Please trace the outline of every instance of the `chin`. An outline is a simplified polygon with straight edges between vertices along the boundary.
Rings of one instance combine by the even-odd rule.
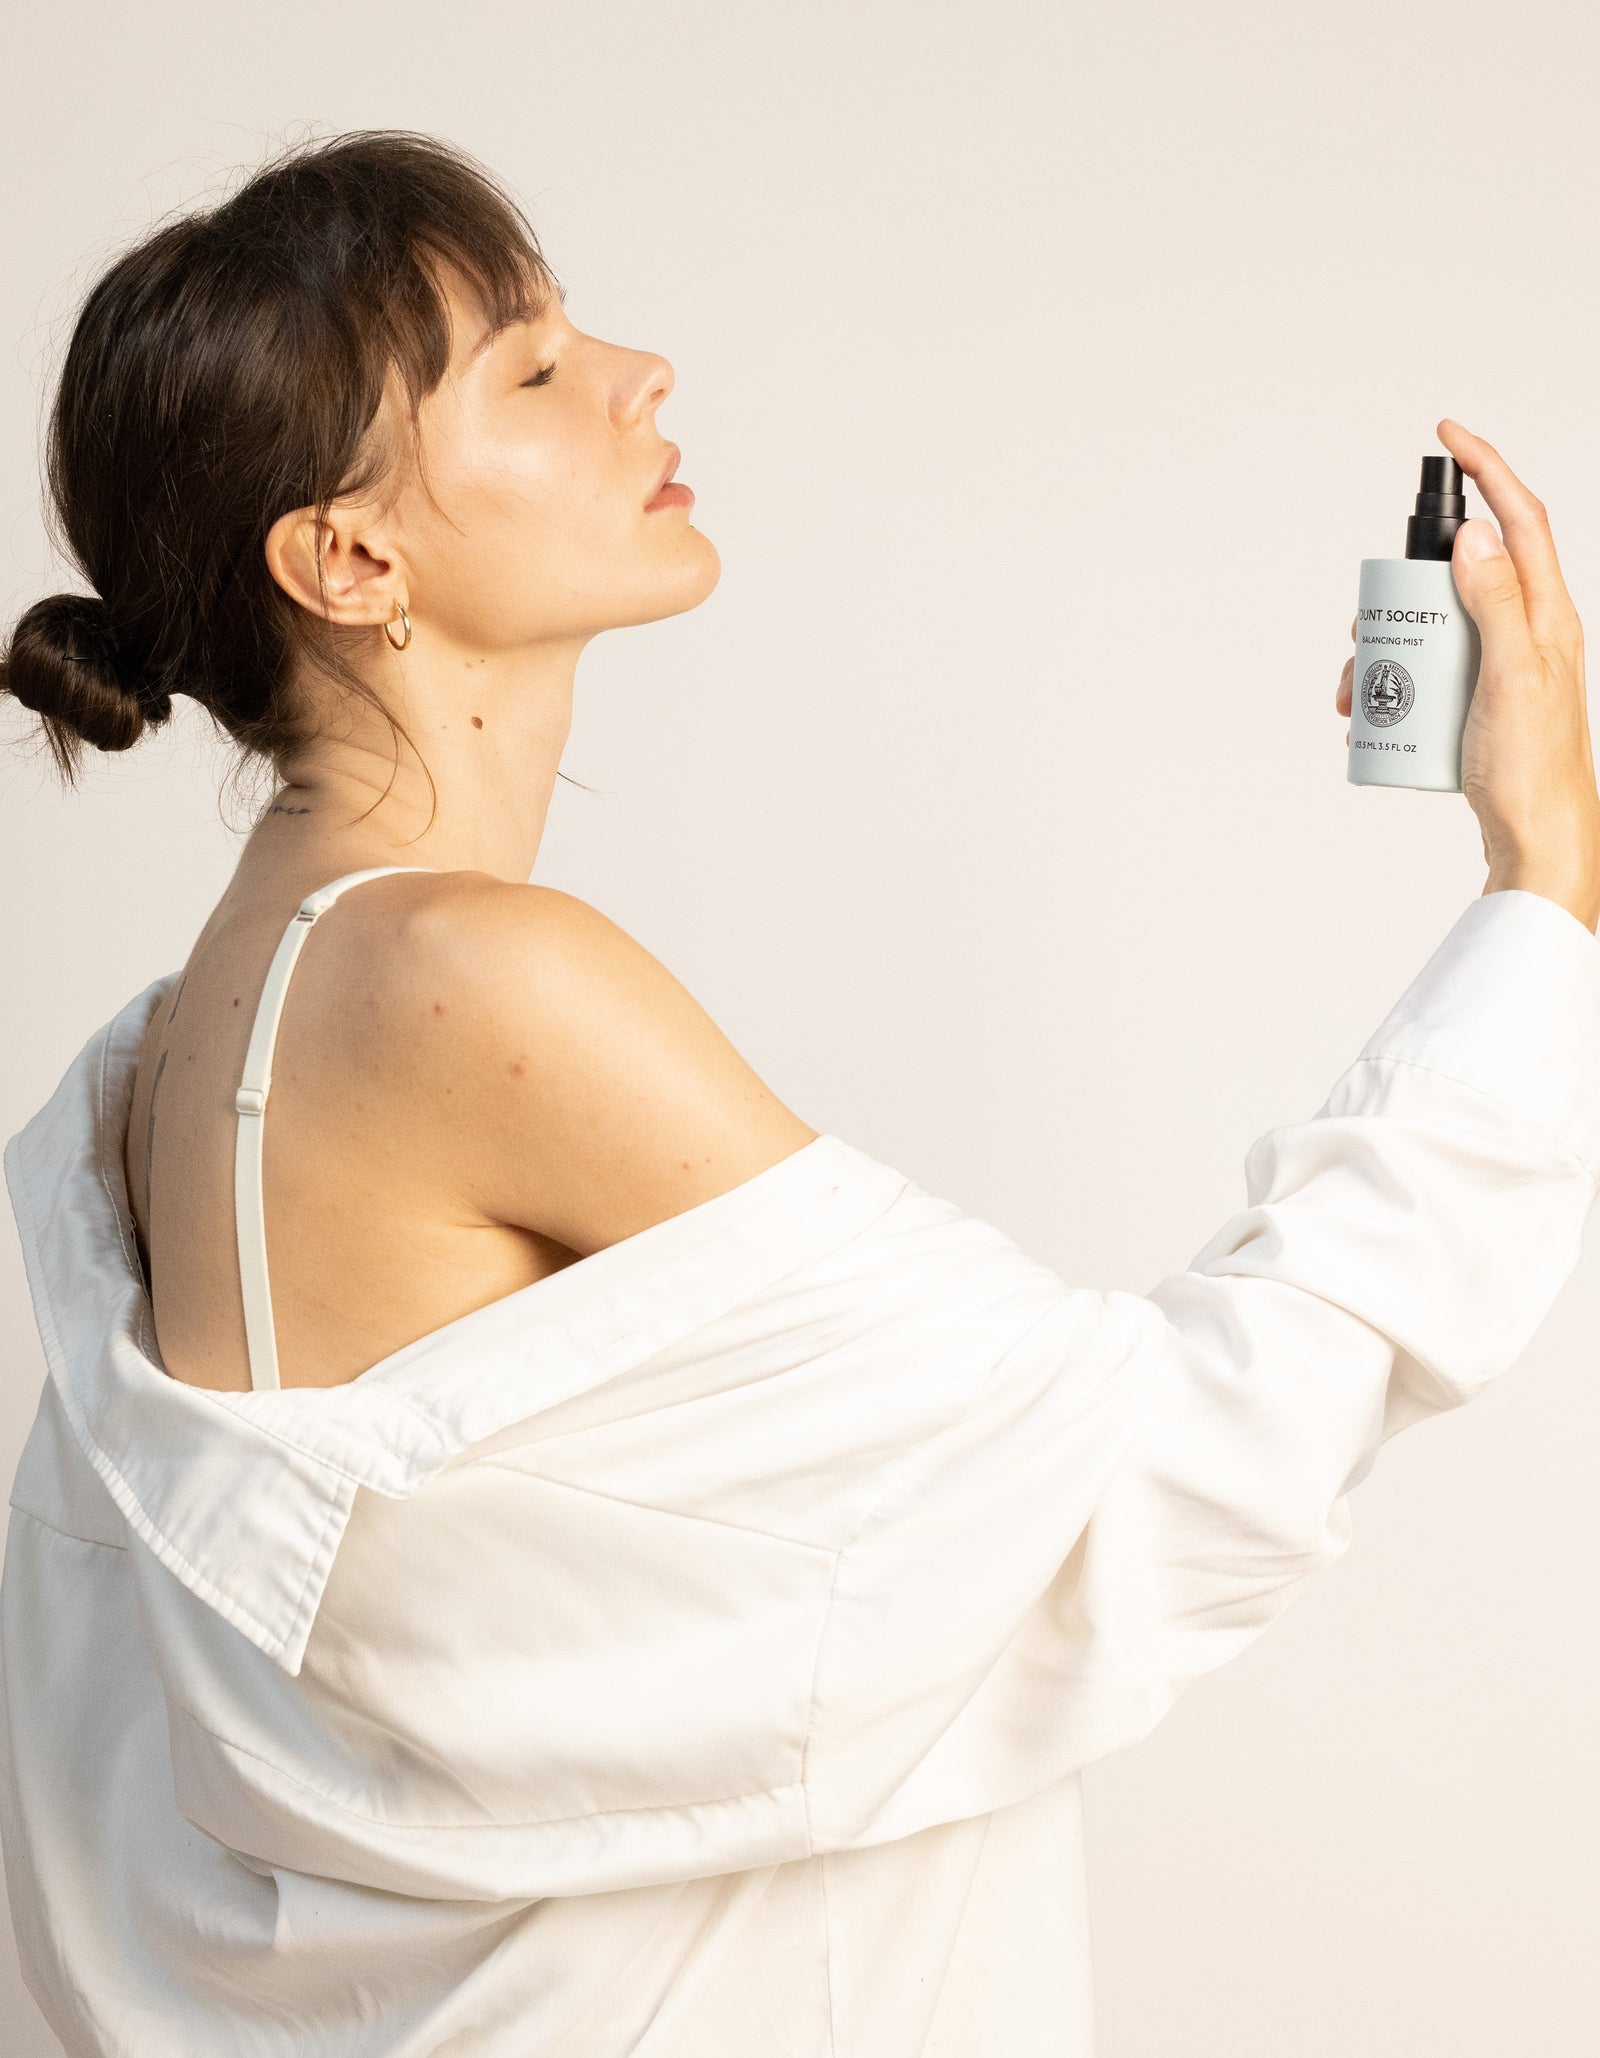
[[[662,581],[664,604],[660,610],[663,615],[682,612],[692,608],[709,596],[719,582],[721,570],[720,557],[711,539],[689,526],[686,530],[686,542],[692,545]]]
[[[720,579],[721,559],[714,545],[703,533],[684,522],[670,540],[663,538],[634,564],[634,574],[622,592],[614,591],[602,604],[603,616],[590,631],[638,625],[692,610],[711,594]]]
[[[691,532],[699,546],[699,554],[702,561],[703,598],[714,589],[720,578],[721,566],[720,556],[710,538],[691,526]]]

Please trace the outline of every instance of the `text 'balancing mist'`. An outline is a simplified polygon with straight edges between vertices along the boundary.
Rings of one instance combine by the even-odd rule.
[[[1460,792],[1463,732],[1480,661],[1479,635],[1457,592],[1450,563],[1454,534],[1466,518],[1462,473],[1453,457],[1429,455],[1422,459],[1420,489],[1407,527],[1405,557],[1361,561],[1351,710],[1348,779],[1354,783]]]

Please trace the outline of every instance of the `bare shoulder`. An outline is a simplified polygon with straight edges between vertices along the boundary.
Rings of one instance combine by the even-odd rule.
[[[438,1146],[467,1203],[491,1221],[517,1223],[587,1253],[734,1187],[797,1150],[818,1134],[781,1102],[673,973],[625,930],[588,902],[557,889],[464,872],[428,882],[408,904],[385,975],[381,1014],[418,1104],[436,1113]]]

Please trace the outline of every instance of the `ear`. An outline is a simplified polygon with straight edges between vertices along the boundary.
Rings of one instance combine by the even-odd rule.
[[[404,598],[405,569],[387,542],[371,508],[335,501],[319,523],[312,508],[301,508],[277,518],[263,543],[269,572],[282,589],[307,610],[342,626],[377,626],[394,618],[396,598]],[[321,586],[318,577],[318,556],[321,560]]]

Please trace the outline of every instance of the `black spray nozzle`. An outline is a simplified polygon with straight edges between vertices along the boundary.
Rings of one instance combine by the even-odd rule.
[[[1462,470],[1451,456],[1425,455],[1421,461],[1421,476],[1414,511],[1407,524],[1405,556],[1409,559],[1449,560],[1452,555],[1454,533],[1467,517]]]

